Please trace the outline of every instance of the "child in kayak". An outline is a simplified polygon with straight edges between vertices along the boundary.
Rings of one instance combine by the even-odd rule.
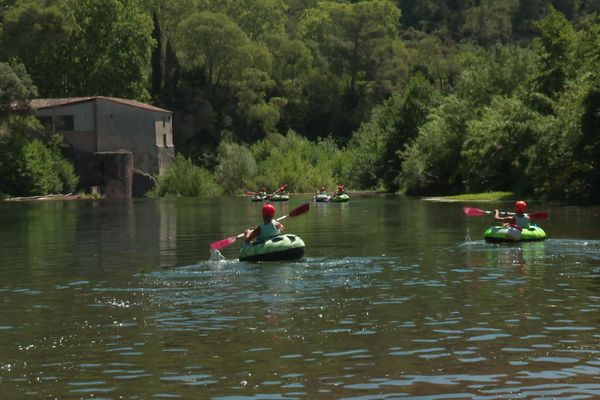
[[[530,220],[529,216],[525,213],[527,206],[526,202],[520,200],[515,203],[515,214],[505,217],[501,217],[499,212],[496,208],[495,212],[494,219],[503,223],[508,226],[508,225],[513,226],[520,230],[530,227]]]
[[[343,184],[338,184],[337,190],[332,196],[332,198],[338,196],[345,194],[345,189]]]
[[[279,235],[284,229],[283,224],[273,219],[276,210],[272,204],[265,204],[262,209],[263,223],[253,229],[247,229],[244,234],[244,240],[248,243],[254,240],[259,241],[264,241],[272,237]]]

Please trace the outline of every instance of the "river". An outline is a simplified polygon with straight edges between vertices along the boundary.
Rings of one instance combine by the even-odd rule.
[[[312,204],[309,213],[282,221],[288,232],[298,234],[306,243],[305,257],[298,262],[238,263],[239,242],[211,256],[209,243],[238,233],[260,221],[260,204],[241,197],[212,200],[181,199],[137,200],[128,202],[68,201],[0,203],[0,380],[3,398],[188,399],[477,399],[600,398],[600,207],[570,207],[531,203],[530,210],[549,210],[550,218],[539,223],[550,236],[545,242],[514,244],[487,244],[481,239],[484,228],[493,223],[490,217],[465,217],[462,206],[510,209],[511,203],[439,203],[394,196],[353,197],[349,203]],[[276,204],[278,216],[300,205],[308,196],[296,195],[287,203]]]

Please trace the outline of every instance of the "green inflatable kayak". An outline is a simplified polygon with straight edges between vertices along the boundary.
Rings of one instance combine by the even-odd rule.
[[[241,247],[239,261],[268,261],[291,260],[299,259],[303,257],[305,244],[300,237],[292,234],[282,234],[273,237],[265,241],[246,244]]]
[[[336,196],[332,196],[330,200],[332,202],[345,202],[349,201],[350,198],[349,195],[345,194],[338,195]]]
[[[280,195],[274,195],[270,197],[270,200],[273,201],[288,201],[290,198],[290,196],[286,194],[282,194]]]
[[[251,197],[251,201],[260,202],[264,201],[265,197],[259,195],[255,195]]]
[[[484,239],[489,242],[519,242],[540,241],[545,240],[547,236],[544,230],[537,226],[533,225],[528,228],[523,228],[521,231],[513,227],[501,226],[492,226],[487,228],[484,233]]]

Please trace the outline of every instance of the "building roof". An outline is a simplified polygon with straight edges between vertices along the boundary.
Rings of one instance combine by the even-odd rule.
[[[97,96],[92,96],[90,97],[62,98],[36,99],[31,100],[31,107],[34,109],[41,109],[57,107],[93,101],[97,99],[101,99],[118,103],[138,108],[140,108],[152,111],[171,113],[171,111],[157,107],[134,100],[111,97]]]

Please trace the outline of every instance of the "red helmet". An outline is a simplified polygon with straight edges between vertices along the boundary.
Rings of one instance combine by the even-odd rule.
[[[527,205],[525,201],[517,201],[514,208],[516,213],[523,213],[526,211]]]
[[[276,211],[274,206],[270,204],[265,204],[262,209],[262,214],[264,218],[271,218],[275,215],[275,211]]]

